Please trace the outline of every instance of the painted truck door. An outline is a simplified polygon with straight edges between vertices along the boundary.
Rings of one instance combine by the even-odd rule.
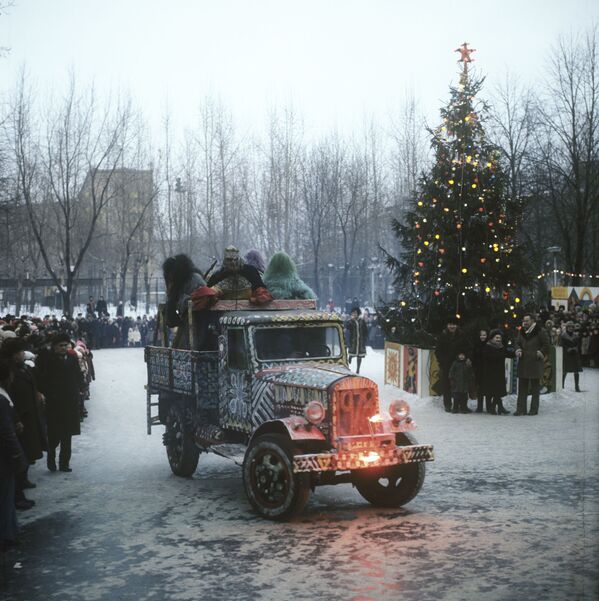
[[[240,431],[247,432],[251,430],[250,422],[251,388],[251,368],[248,351],[247,336],[245,329],[229,327],[219,339],[220,375],[220,420],[221,426]]]

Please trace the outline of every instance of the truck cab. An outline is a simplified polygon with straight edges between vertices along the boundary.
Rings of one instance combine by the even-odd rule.
[[[198,312],[189,307],[190,332],[200,331],[199,320],[204,324],[203,346],[209,349],[176,349],[165,346],[168,339],[166,329],[145,352],[148,374],[147,397],[148,434],[158,424],[165,425],[164,442],[172,471],[179,476],[191,476],[196,470],[201,452],[213,452],[229,458],[241,465],[245,491],[251,505],[263,517],[282,520],[301,511],[316,485],[352,483],[369,502],[384,506],[399,506],[411,500],[419,492],[425,477],[425,462],[433,459],[432,445],[418,445],[409,433],[415,426],[405,401],[392,401],[387,412],[381,410],[376,383],[349,370],[341,319],[337,314],[316,310],[314,301],[274,301],[267,307],[252,307],[248,301],[220,301],[211,309]]]

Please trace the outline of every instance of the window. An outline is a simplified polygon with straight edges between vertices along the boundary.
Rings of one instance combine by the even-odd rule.
[[[341,356],[340,330],[334,326],[295,326],[288,327],[283,326],[258,328],[255,331],[255,341],[257,357],[260,361],[281,360],[303,360],[307,361],[328,358],[337,358]]]
[[[228,365],[230,369],[245,370],[247,369],[247,358],[245,341],[243,329],[228,329]]]

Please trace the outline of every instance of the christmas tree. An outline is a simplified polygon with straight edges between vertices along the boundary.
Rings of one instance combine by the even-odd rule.
[[[488,108],[476,99],[484,80],[471,77],[468,68],[473,50],[465,43],[459,49],[462,66],[458,85],[450,88],[451,96],[448,106],[441,110],[442,124],[430,132],[434,161],[430,172],[422,176],[413,205],[401,221],[395,219],[391,224],[403,250],[398,258],[387,254],[387,264],[393,270],[400,299],[381,311],[386,332],[405,342],[417,344],[427,342],[417,339],[417,331],[426,339],[426,333],[437,334],[451,316],[464,325],[470,324],[509,327],[519,316],[520,299],[518,291],[528,280],[522,256],[516,241],[516,232],[521,212],[518,200],[509,198],[506,192],[506,176],[501,167],[499,150],[487,140],[483,125]]]

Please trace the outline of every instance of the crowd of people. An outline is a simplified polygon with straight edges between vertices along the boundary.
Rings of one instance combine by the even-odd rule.
[[[16,544],[18,531],[16,510],[29,510],[36,502],[27,498],[25,491],[37,487],[28,477],[29,468],[46,453],[47,468],[51,471],[71,472],[71,437],[80,434],[80,424],[87,415],[85,402],[90,396],[90,385],[95,377],[92,354],[83,338],[70,335],[70,320],[41,319],[6,315],[0,322],[0,440],[2,448],[0,455],[0,545],[3,550]]]
[[[439,338],[435,351],[439,368],[441,389],[445,411],[455,413],[471,413],[467,403],[469,398],[477,399],[476,411],[499,415],[509,415],[503,404],[503,398],[506,394],[505,358],[516,358],[518,384],[516,416],[537,415],[539,411],[540,393],[551,346],[562,346],[562,386],[565,386],[567,375],[572,372],[575,392],[581,392],[579,374],[584,367],[599,367],[599,308],[593,305],[589,307],[575,306],[568,312],[564,308],[543,310],[538,315],[529,312],[523,316],[522,324],[511,340],[507,340],[505,330],[479,329],[476,340],[469,340],[460,329],[456,320],[449,319]],[[529,394],[531,398],[530,407],[527,402]]]

